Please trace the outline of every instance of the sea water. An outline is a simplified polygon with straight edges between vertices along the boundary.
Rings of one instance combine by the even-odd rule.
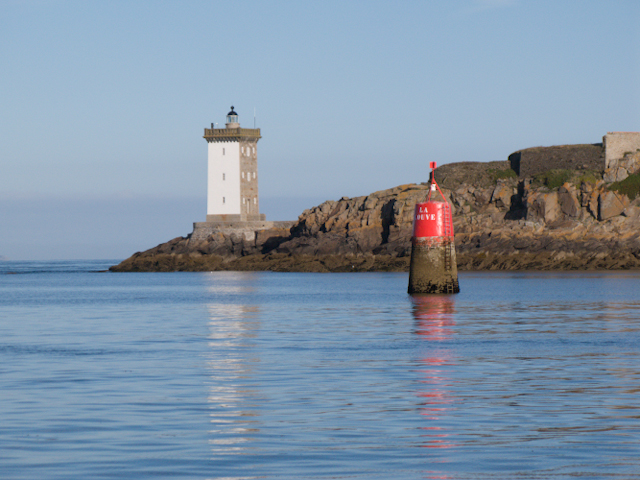
[[[312,273],[99,273],[114,262],[0,262],[0,479],[303,479],[471,479],[640,478],[640,272],[568,273],[460,273],[461,294],[453,296],[407,296],[407,274],[387,273],[316,274]]]

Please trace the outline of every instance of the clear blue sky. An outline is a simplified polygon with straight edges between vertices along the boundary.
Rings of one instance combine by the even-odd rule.
[[[206,191],[206,146],[202,130],[213,122],[222,123],[231,104],[235,106],[243,126],[252,127],[254,108],[263,137],[258,146],[262,211],[271,219],[293,219],[304,209],[325,200],[357,195],[427,179],[428,162],[481,161],[504,159],[515,150],[531,146],[599,142],[607,131],[640,131],[640,4],[637,0],[277,1],[120,1],[0,0],[0,255],[14,259],[81,258],[120,258],[191,231],[191,222],[204,220]]]

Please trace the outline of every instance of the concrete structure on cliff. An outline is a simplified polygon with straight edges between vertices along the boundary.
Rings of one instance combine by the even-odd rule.
[[[611,168],[616,166],[616,162],[624,158],[624,156],[640,150],[640,132],[608,132],[603,138],[603,144],[605,152],[605,168]]]
[[[261,138],[260,129],[241,128],[237,113],[231,105],[231,111],[227,114],[225,128],[214,128],[213,122],[210,129],[205,127],[203,137],[208,143],[207,208],[206,222],[195,222],[191,238],[195,240],[203,240],[216,233],[240,234],[248,240],[254,239],[257,231],[276,228],[289,229],[295,222],[268,222],[265,215],[260,213],[259,203],[258,182],[257,141]]]

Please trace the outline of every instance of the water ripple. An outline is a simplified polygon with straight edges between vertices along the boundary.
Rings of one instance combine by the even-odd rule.
[[[640,303],[636,300],[640,273],[462,273],[460,296],[406,296],[406,274],[277,274],[273,273],[89,274],[94,264],[40,266],[29,275],[0,275],[0,471],[5,479],[123,478],[248,479],[266,478],[371,479],[469,479],[640,478],[640,368]]]

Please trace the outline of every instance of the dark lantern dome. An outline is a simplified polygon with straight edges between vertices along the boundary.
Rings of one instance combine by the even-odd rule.
[[[236,115],[236,116],[238,115],[237,112],[234,111],[234,106],[231,106],[231,111],[227,114],[228,116],[232,115]]]

